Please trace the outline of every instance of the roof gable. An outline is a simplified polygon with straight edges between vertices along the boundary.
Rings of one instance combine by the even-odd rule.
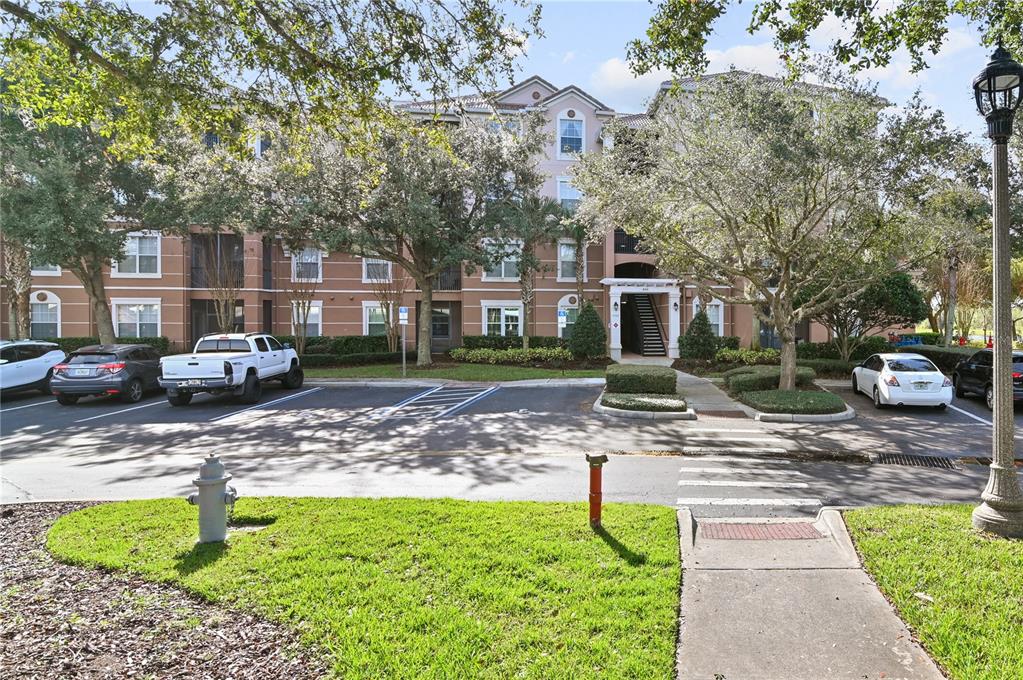
[[[591,104],[597,111],[612,111],[610,108],[577,86],[571,85],[553,93],[536,104],[539,107],[547,108],[554,103],[570,95],[575,95]]]
[[[551,94],[557,92],[558,88],[545,79],[537,75],[533,75],[501,92],[496,94],[495,99],[499,102],[520,93],[523,90],[532,85],[540,87],[547,90],[546,97]]]

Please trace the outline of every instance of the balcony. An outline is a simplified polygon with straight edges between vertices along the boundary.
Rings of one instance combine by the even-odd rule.
[[[461,266],[456,267],[451,267],[434,277],[432,287],[435,292],[456,291],[461,291]]]
[[[643,254],[639,247],[641,238],[627,234],[621,228],[616,228],[614,232],[614,252],[617,254]]]

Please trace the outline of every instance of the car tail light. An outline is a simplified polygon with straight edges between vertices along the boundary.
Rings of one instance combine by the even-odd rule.
[[[898,379],[893,375],[885,378],[885,383],[891,386],[900,386]]]
[[[229,376],[233,374],[233,368],[232,364],[228,361],[224,361],[224,366],[223,371],[225,376]]]
[[[97,372],[101,373],[105,371],[111,374],[116,373],[126,368],[126,362],[112,362],[110,363],[99,364],[97,367]]]
[[[61,373],[69,369],[69,364],[62,363],[54,365],[53,370],[56,373]]]
[[[953,386],[953,384],[951,380],[947,377],[945,377],[943,383],[942,387],[949,387]]]
[[[1023,373],[1017,372],[1013,372],[1012,374],[1012,378],[1015,379],[1023,378]]]

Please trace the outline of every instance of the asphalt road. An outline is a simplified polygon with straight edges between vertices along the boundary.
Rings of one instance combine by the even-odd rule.
[[[888,502],[973,501],[983,486],[987,470],[970,464],[947,470],[881,465],[807,463],[749,458],[743,448],[987,455],[991,433],[983,403],[957,400],[955,410],[909,409],[874,411],[868,399],[839,391],[860,412],[857,420],[829,425],[765,424],[746,419],[704,417],[697,421],[641,421],[607,418],[590,411],[600,387],[425,388],[421,387],[308,387],[295,391],[268,387],[260,404],[246,407],[226,397],[198,396],[189,407],[172,407],[158,394],[133,407],[105,399],[84,400],[74,407],[60,407],[49,397],[31,395],[6,399],[0,408],[3,501],[153,497],[187,494],[201,456],[210,451],[222,454],[242,494],[453,496],[484,499],[585,500],[585,452],[634,452],[699,451],[716,455],[697,457],[642,455],[614,456],[607,469],[606,500],[691,505],[698,515],[810,515],[822,506]]]

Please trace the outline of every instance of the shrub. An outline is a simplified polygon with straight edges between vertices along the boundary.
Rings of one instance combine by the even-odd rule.
[[[773,349],[763,349],[759,350],[747,349],[719,349],[714,356],[715,361],[721,363],[740,363],[748,365],[763,365],[778,364],[780,361],[780,351]]]
[[[70,353],[86,346],[99,344],[99,337],[64,337],[62,338],[45,338],[44,341],[56,343],[64,353]],[[115,339],[117,343],[128,344],[145,344],[154,348],[162,355],[169,354],[170,342],[166,336],[154,337],[132,338],[128,337]]]
[[[730,378],[737,375],[754,373],[757,369],[752,366],[742,366],[725,371],[722,376],[727,386]]]
[[[797,359],[797,366],[812,368],[818,376],[839,377],[848,378],[851,374],[852,370],[857,364],[857,362],[847,362],[837,359]]]
[[[730,371],[726,373],[726,384],[732,392],[740,393],[750,391],[777,389],[780,381],[780,367],[756,367],[749,371],[737,373]],[[796,367],[796,386],[803,386],[811,384],[816,376],[812,368],[802,367]]]
[[[344,355],[332,355],[335,365],[342,366],[395,363],[400,363],[402,358],[401,351],[397,352],[382,352],[356,353]],[[414,351],[408,351],[405,356],[410,368],[414,365],[418,354]]]
[[[920,332],[912,334],[920,338],[921,344],[928,345],[937,345],[944,340],[944,333],[926,332]]]
[[[607,338],[604,324],[592,303],[587,302],[580,311],[573,327],[568,343],[568,348],[576,357],[589,359],[601,357],[605,355]]]
[[[693,318],[684,334],[680,339],[679,345],[680,357],[689,359],[708,360],[713,359],[715,354],[718,350],[719,340],[712,330],[707,316],[704,310],[700,309]]]
[[[919,354],[928,358],[942,371],[951,372],[960,361],[976,352],[978,348],[951,346],[953,347],[940,347],[929,345],[912,345],[898,348],[892,351]]]
[[[740,348],[740,336],[722,336],[718,338],[718,349],[727,349],[736,350]]]
[[[846,410],[846,404],[840,397],[832,393],[823,391],[799,391],[771,389],[745,392],[739,395],[740,400],[758,411],[769,413],[815,414],[827,414],[840,413]]]
[[[490,349],[486,348],[470,349],[463,348],[452,349],[449,353],[453,359],[470,363],[485,364],[528,364],[536,362],[549,363],[570,361],[574,357],[568,349],[558,347],[554,348],[537,347],[526,350],[521,348],[509,349]]]
[[[668,412],[684,412],[687,407],[685,400],[681,395],[647,394],[619,394],[605,393],[601,399],[601,404],[608,407],[626,410]]]
[[[617,393],[676,394],[677,375],[672,368],[660,366],[630,365],[617,364],[608,367],[606,373],[606,393]]]
[[[841,356],[835,341],[816,343],[807,342],[799,343],[796,348],[798,359],[840,359]],[[891,345],[884,336],[870,336],[852,352],[851,359],[859,361],[873,354],[891,351]]]
[[[332,366],[338,363],[338,356],[328,353],[307,353],[300,355],[299,359],[300,365],[305,368]]]
[[[330,352],[337,355],[346,355],[376,353],[388,353],[387,337],[383,335],[375,335],[373,336],[339,336],[329,339]],[[310,339],[309,346],[315,344]]]
[[[510,349],[521,348],[522,344],[521,336],[482,335],[462,336],[462,347],[466,349]],[[529,343],[531,348],[565,347],[565,339],[554,336],[529,336]]]

